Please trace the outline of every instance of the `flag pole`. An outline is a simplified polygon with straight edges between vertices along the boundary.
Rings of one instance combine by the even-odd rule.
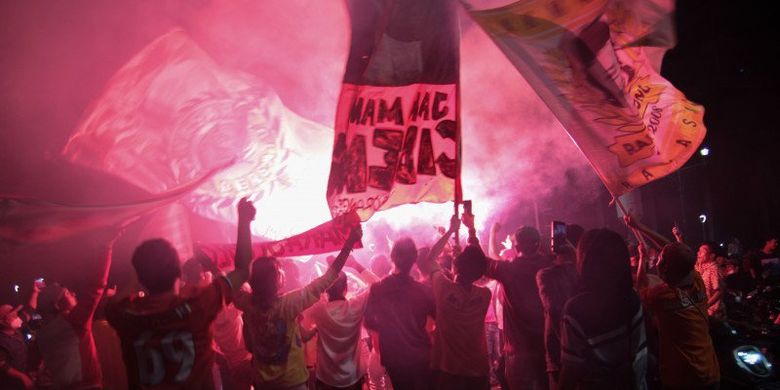
[[[619,197],[612,194],[613,200],[624,216],[630,215],[629,214]],[[647,248],[647,244],[644,238],[641,233],[636,228],[630,227],[631,230],[637,239],[640,244],[645,248]]]
[[[463,200],[461,176],[462,166],[462,128],[461,105],[462,107],[461,94],[460,65],[458,64],[456,88],[456,171],[454,195],[454,215],[458,217],[460,205]],[[458,56],[459,58],[461,29],[460,19],[456,16],[456,23],[458,23]],[[456,231],[454,235],[455,243],[457,248],[460,248],[460,240],[459,231]]]

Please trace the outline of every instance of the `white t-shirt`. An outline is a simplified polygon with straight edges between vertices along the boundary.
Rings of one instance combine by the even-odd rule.
[[[336,387],[346,387],[354,384],[365,375],[366,370],[365,363],[361,358],[360,340],[362,325],[368,294],[368,289],[351,299],[327,302],[322,301],[314,305],[310,311],[310,317],[317,327],[318,331],[316,377],[325,384]],[[366,270],[360,274],[360,278],[369,285],[379,280],[371,271]]]

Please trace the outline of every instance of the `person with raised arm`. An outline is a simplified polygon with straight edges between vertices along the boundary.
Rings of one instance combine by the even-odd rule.
[[[519,256],[510,261],[489,260],[485,276],[497,280],[501,285],[501,303],[503,308],[505,367],[505,377],[511,389],[546,389],[548,380],[546,370],[544,350],[544,318],[543,309],[536,282],[536,273],[551,264],[549,257],[540,252],[540,234],[534,227],[523,226],[515,234],[515,246]]]
[[[436,308],[436,330],[433,344],[432,367],[439,372],[435,388],[440,389],[490,389],[490,364],[488,356],[484,321],[491,298],[490,289],[474,284],[484,274],[487,264],[487,260],[479,245],[474,226],[474,217],[470,214],[463,214],[463,222],[469,229],[468,245],[453,261],[453,279],[449,278],[434,260],[451,235],[458,230],[460,223],[456,215],[452,216],[449,230],[432,248],[427,258],[418,258],[418,266],[422,272],[430,277]]]
[[[37,343],[43,363],[51,375],[51,380],[57,389],[102,389],[102,376],[92,331],[93,316],[106,287],[111,261],[113,243],[119,234],[120,228],[111,227],[97,232],[97,238],[93,235],[89,237],[92,244],[85,250],[94,259],[98,259],[98,263],[85,267],[81,287],[74,292],[67,288],[55,283],[44,287],[38,297],[37,308],[42,317],[42,326],[37,332]]]
[[[116,329],[121,341],[123,358],[127,369],[128,387],[132,389],[200,389],[209,390],[217,388],[218,380],[213,371],[215,359],[212,324],[217,315],[239,290],[247,279],[252,255],[250,225],[255,216],[255,209],[251,202],[244,198],[238,202],[238,227],[234,270],[227,275],[217,275],[210,284],[190,291],[184,296],[179,289],[181,271],[179,256],[175,248],[165,239],[152,239],[144,242],[136,248],[132,256],[132,263],[139,281],[145,292],[144,296],[119,294],[107,305],[106,314],[109,323]]]
[[[720,374],[719,365],[710,334],[707,311],[708,303],[704,282],[698,272],[694,269],[696,258],[692,251],[683,243],[670,241],[627,214],[623,219],[629,227],[637,230],[662,247],[657,266],[662,283],[650,287],[644,265],[639,267],[637,283],[642,302],[655,319],[659,335],[659,367],[662,385],[667,389],[715,389],[719,388]]]
[[[341,272],[336,282],[326,290],[327,301],[320,301],[311,308],[308,313],[318,332],[316,360],[316,381],[318,389],[351,389],[360,390],[363,386],[367,362],[362,361],[360,339],[364,314],[369,290],[365,289],[350,299],[346,298],[348,286],[346,273]],[[379,281],[378,277],[363,267],[354,257],[349,256],[346,266],[352,268],[366,285],[370,286]]]
[[[298,319],[302,312],[319,301],[320,295],[336,281],[352,249],[360,240],[362,236],[361,226],[357,224],[350,232],[339,254],[324,274],[302,288],[279,295],[283,281],[279,263],[275,257],[259,257],[253,262],[249,282],[252,289],[251,293],[242,291],[236,298],[235,303],[236,307],[243,312],[245,341],[252,356],[253,378],[255,389],[279,389],[306,390],[309,376],[304,359],[303,342]]]
[[[560,341],[561,337],[560,326],[564,307],[567,301],[577,293],[579,287],[576,266],[576,250],[573,243],[567,239],[566,243],[555,255],[553,264],[537,272],[536,277],[536,282],[543,308],[545,324],[544,333],[546,366],[548,377],[548,383],[551,390],[556,390],[560,369]]]

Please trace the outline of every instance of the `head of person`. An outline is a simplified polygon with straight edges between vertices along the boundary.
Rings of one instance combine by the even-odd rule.
[[[213,275],[203,267],[200,261],[195,258],[185,261],[181,268],[182,270],[182,280],[185,285],[196,287],[203,287],[209,285],[213,279]]]
[[[340,272],[338,277],[336,280],[326,291],[327,296],[329,301],[342,300],[346,299],[346,295],[348,287],[347,278],[345,272]]]
[[[700,246],[697,252],[697,263],[703,264],[711,262],[715,260],[716,254],[716,247],[714,243],[710,242],[703,242]]]
[[[518,229],[515,234],[515,243],[517,251],[520,255],[525,256],[536,254],[538,252],[540,245],[540,234],[535,228],[528,226],[523,226]]]
[[[629,250],[625,241],[619,234],[608,229],[594,229],[586,232],[578,242],[576,267],[581,286],[587,291],[599,293],[608,296],[627,296],[633,287],[631,274]]]
[[[466,284],[470,284],[481,278],[484,274],[487,267],[487,260],[482,250],[477,245],[467,245],[464,249],[453,261],[453,269],[458,282]]]
[[[7,332],[12,332],[17,330],[21,328],[22,324],[22,319],[18,316],[18,312],[21,308],[21,306],[15,308],[8,304],[0,305],[0,330]]]
[[[582,236],[585,232],[585,229],[581,226],[577,224],[569,224],[566,231],[567,239],[571,244],[575,248],[576,248]]]
[[[390,262],[387,257],[383,254],[377,254],[371,258],[370,263],[370,267],[372,272],[379,277],[383,277],[389,274],[392,270],[392,266]]]
[[[250,286],[252,290],[252,299],[255,304],[266,310],[269,309],[277,298],[280,290],[284,283],[283,273],[278,260],[273,257],[259,257],[252,263],[249,281]]]
[[[78,301],[76,294],[67,288],[58,283],[52,283],[43,288],[39,294],[38,301],[38,305],[37,309],[44,318],[49,318],[59,313],[67,314],[77,305]]]
[[[670,243],[663,248],[659,256],[657,266],[659,277],[670,286],[675,286],[679,285],[687,279],[693,270],[696,262],[696,257],[690,249],[686,245],[679,243]]]
[[[131,261],[141,285],[147,290],[150,295],[157,295],[169,292],[174,291],[178,280],[181,276],[181,272],[180,259],[177,251],[167,240],[161,239],[152,239],[144,242],[137,247],[133,253]]]
[[[416,261],[417,257],[417,250],[414,242],[411,238],[405,237],[394,242],[390,257],[395,269],[397,273],[408,275]]]
[[[294,260],[290,259],[280,259],[279,262],[283,276],[281,287],[280,291],[285,292],[293,291],[302,287],[300,280],[300,270],[297,264]]]

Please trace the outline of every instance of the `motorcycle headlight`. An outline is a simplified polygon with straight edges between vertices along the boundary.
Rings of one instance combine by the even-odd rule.
[[[742,369],[753,375],[764,378],[770,376],[772,372],[772,365],[761,351],[754,346],[740,346],[733,350],[733,355],[738,366]]]

